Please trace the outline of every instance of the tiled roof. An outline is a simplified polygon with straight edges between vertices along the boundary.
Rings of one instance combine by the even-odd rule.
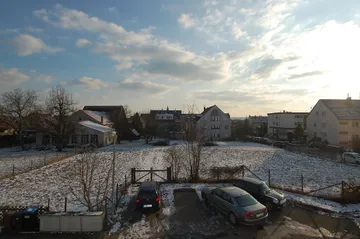
[[[331,111],[332,111],[337,118],[341,120],[360,120],[360,100],[342,100],[324,99],[319,100]]]

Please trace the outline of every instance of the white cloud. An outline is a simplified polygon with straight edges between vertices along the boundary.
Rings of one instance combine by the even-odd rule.
[[[39,28],[35,28],[31,26],[27,26],[26,28],[25,26],[25,30],[32,33],[42,33],[43,31],[43,29]]]
[[[78,39],[76,42],[76,46],[80,48],[84,47],[90,44],[91,44],[89,40],[82,38],[83,39]]]
[[[196,21],[192,16],[188,14],[182,13],[178,19],[176,20],[185,28],[189,28],[193,27],[196,23]]]
[[[23,82],[28,80],[29,78],[30,77],[20,72],[17,68],[13,68],[5,69],[0,68],[0,84],[9,85],[18,85]]]
[[[156,94],[164,93],[170,90],[171,88],[169,86],[152,82],[147,80],[146,81],[136,80],[128,78],[124,80],[119,83],[119,87],[122,89],[139,92],[144,92]]]
[[[26,56],[31,55],[37,53],[55,53],[63,50],[62,48],[58,48],[46,45],[42,40],[33,36],[26,34],[20,34],[17,38],[13,39],[13,44],[18,55],[21,56]]]
[[[145,30],[139,32],[127,31],[122,26],[93,17],[79,11],[65,8],[60,5],[56,5],[52,10],[43,10],[35,11],[34,15],[54,26],[66,29],[73,29],[81,31],[86,31],[98,34],[101,40],[100,42],[94,42],[93,52],[97,53],[106,54],[111,59],[118,63],[115,67],[120,70],[127,69],[136,64],[140,70],[145,71],[154,76],[158,76],[164,78],[188,81],[196,81],[200,80],[207,81],[220,81],[229,79],[229,72],[228,68],[230,63],[226,57],[220,56],[216,56],[210,57],[198,55],[185,49],[178,44],[173,44],[152,35],[151,32],[151,27]]]
[[[76,79],[70,82],[70,84],[75,85],[83,86],[87,88],[88,89],[100,89],[108,86],[108,84],[102,80],[100,79],[96,79],[84,76],[78,79]]]
[[[245,34],[241,29],[239,25],[235,22],[232,25],[232,33],[234,37],[234,38],[238,40],[239,39]]]
[[[36,80],[42,82],[49,84],[52,82],[53,78],[52,76],[45,75],[41,75],[37,77]]]

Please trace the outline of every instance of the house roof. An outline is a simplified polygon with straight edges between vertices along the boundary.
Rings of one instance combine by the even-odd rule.
[[[109,112],[119,110],[123,110],[123,106],[119,105],[120,106],[104,106],[98,105],[100,106],[84,106],[83,110],[99,111],[102,112]]]
[[[103,133],[115,131],[114,129],[107,126],[106,126],[99,124],[96,123],[91,121],[85,120],[87,121],[82,121],[78,123],[83,126]]]
[[[214,107],[217,105],[212,105],[214,106],[206,107],[208,108],[204,107],[204,111],[200,114],[204,115]]]
[[[111,123],[110,119],[109,121],[109,117],[107,113],[107,112],[94,111],[86,110],[82,110],[83,112],[98,122],[101,122],[101,117],[103,117],[103,123],[106,124]]]
[[[352,100],[354,99],[346,100],[326,99],[320,99],[319,101],[323,102],[323,103],[329,110],[333,112],[336,117],[341,120],[360,120],[360,100]]]

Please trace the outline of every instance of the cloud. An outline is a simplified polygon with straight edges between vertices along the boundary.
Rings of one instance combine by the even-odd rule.
[[[274,94],[287,95],[291,95],[304,96],[310,93],[308,89],[298,89],[294,88],[292,89],[285,89],[275,92],[274,93]]]
[[[13,39],[13,44],[18,55],[21,56],[26,56],[31,55],[37,53],[54,53],[65,50],[61,48],[58,48],[46,45],[42,40],[33,36],[26,34],[20,34],[17,38]]]
[[[25,26],[25,30],[32,33],[42,33],[43,31],[43,29],[39,28],[35,28],[31,26],[27,26],[26,28]]]
[[[234,37],[234,38],[238,40],[239,39],[245,34],[241,29],[239,25],[235,22],[232,25],[232,34]]]
[[[122,89],[133,91],[139,91],[156,94],[163,93],[164,93],[171,89],[171,87],[161,84],[150,82],[152,81],[144,81],[134,80],[129,78],[124,80],[119,83],[119,87]]]
[[[85,87],[88,89],[100,89],[108,86],[108,84],[100,79],[96,79],[84,76],[78,79],[76,79],[70,82],[70,84],[75,85],[77,85]]]
[[[18,33],[20,29],[14,28],[10,29],[0,29],[0,34],[9,34]]]
[[[53,78],[52,76],[45,75],[41,75],[37,77],[36,80],[42,82],[49,84],[52,82]]]
[[[56,5],[52,10],[38,10],[33,12],[34,15],[53,26],[65,29],[70,29],[97,34],[100,38],[100,42],[94,42],[92,52],[106,55],[112,60],[118,62],[115,66],[118,70],[125,70],[136,65],[138,70],[145,71],[154,76],[159,76],[186,81],[196,81],[200,79],[207,81],[221,80],[225,80],[229,79],[229,71],[230,61],[224,56],[216,56],[210,57],[199,55],[185,49],[180,44],[174,44],[155,36],[151,34],[151,28],[141,30],[138,32],[128,31],[121,26],[114,23],[104,21],[98,18],[90,16],[80,11],[65,8],[60,5]],[[168,63],[166,59],[172,59]]]
[[[289,76],[288,79],[290,80],[294,80],[307,77],[314,76],[322,75],[325,73],[321,71],[312,71],[310,72],[306,72],[299,74],[294,74]]]
[[[196,23],[196,21],[191,15],[182,13],[178,19],[177,18],[178,23],[179,23],[185,28],[189,28],[193,27]]]
[[[213,90],[204,90],[202,91],[197,91],[193,93],[194,97],[198,99],[207,100],[214,102],[235,102],[239,103],[248,102],[256,102],[260,100],[260,97],[253,95],[250,94],[244,91],[232,90],[215,91]]]
[[[78,39],[76,42],[76,46],[79,48],[85,47],[86,46],[90,44],[91,44],[89,40],[82,38],[83,39]]]
[[[110,7],[109,6],[108,11],[112,13],[117,12],[117,8],[115,7]]]
[[[0,68],[0,83],[6,85],[18,85],[23,82],[28,80],[29,78],[30,77],[20,72],[17,68],[13,68],[5,69]]]

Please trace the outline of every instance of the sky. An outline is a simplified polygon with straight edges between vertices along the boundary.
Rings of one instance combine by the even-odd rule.
[[[234,117],[253,115],[265,115],[270,112],[281,111],[309,111],[319,98],[345,99],[348,94],[357,100],[360,96],[359,60],[360,52],[360,0],[339,1],[335,0],[177,0],[168,1],[162,0],[143,1],[137,0],[120,1],[112,0],[99,1],[95,0],[60,1],[46,0],[27,1],[19,0],[1,0],[0,5],[0,93],[19,88],[37,90],[41,101],[45,100],[52,87],[61,85],[71,92],[79,107],[86,105],[129,105],[133,112],[145,112],[151,109],[185,109],[187,105],[195,104],[199,110],[215,104]]]

